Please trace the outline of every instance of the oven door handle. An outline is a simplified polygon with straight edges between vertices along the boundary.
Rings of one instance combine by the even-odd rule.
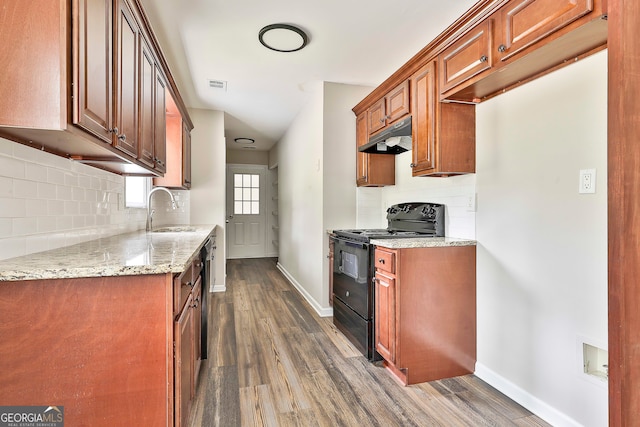
[[[367,243],[351,242],[353,241],[340,240],[347,246],[349,246],[354,247],[360,249],[368,249],[369,244]]]

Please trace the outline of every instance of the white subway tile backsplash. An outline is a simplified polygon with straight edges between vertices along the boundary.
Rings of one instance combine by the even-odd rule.
[[[48,212],[47,205],[48,207],[47,200],[41,199],[27,199],[26,202],[26,216],[29,217],[45,216]]]
[[[73,196],[72,189],[71,187],[67,187],[63,185],[56,185],[56,198],[59,200],[73,200]]]
[[[47,201],[47,215],[50,216],[58,216],[65,215],[65,202],[61,200],[51,200]]]
[[[11,178],[5,177],[0,176],[0,197],[13,197],[14,191],[13,181],[15,181]]]
[[[13,232],[13,223],[14,219],[8,218],[0,218],[0,238],[4,238],[12,236]]]
[[[124,181],[123,177],[0,138],[0,259],[4,259],[78,243],[115,234],[143,229],[146,221],[146,210],[124,208]],[[188,201],[185,208],[181,208],[170,220],[187,220],[179,223],[188,223]],[[182,196],[187,202],[189,193],[185,191]]]
[[[15,179],[13,182],[13,193],[15,198],[38,198],[38,187],[36,182],[19,179]]]
[[[0,198],[0,217],[7,218],[15,218],[22,217],[26,216],[26,202],[24,199],[4,198]]]
[[[47,216],[43,217],[36,217],[37,223],[37,232],[42,233],[55,232],[57,224],[56,217],[50,216],[52,217]]]
[[[64,185],[71,187],[77,187],[79,181],[78,176],[68,172],[65,172],[64,181]]]
[[[51,184],[55,184],[64,185],[65,183],[65,175],[63,171],[59,169],[53,168],[47,168],[47,182]]]
[[[34,217],[27,217],[23,218],[13,218],[13,235],[31,235],[37,233],[37,219]]]
[[[14,145],[17,145],[13,142],[5,139],[0,138],[0,154],[2,154],[8,156],[13,156],[13,149]]]
[[[59,216],[57,217],[56,218],[57,222],[56,226],[57,230],[71,230],[73,227],[73,218],[69,216]]]
[[[19,237],[8,238],[6,239],[2,239],[2,244],[0,244],[0,259],[5,259],[14,257],[19,256],[26,255],[26,239],[21,236]]]
[[[52,184],[46,183],[38,183],[38,198],[43,199],[55,199],[56,197],[56,186]]]
[[[25,166],[24,162],[10,157],[0,156],[0,176],[3,176],[16,179],[25,179]]]

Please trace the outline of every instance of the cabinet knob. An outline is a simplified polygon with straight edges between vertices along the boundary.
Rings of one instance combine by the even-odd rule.
[[[482,55],[480,58],[480,62],[482,62],[483,63],[488,61],[488,57],[486,55]]]
[[[501,53],[505,52],[507,48],[506,47],[504,44],[502,44],[498,47],[498,51]]]
[[[345,294],[346,297],[349,297],[350,296],[350,292],[348,291],[346,291]]]
[[[412,168],[416,167],[417,165],[415,163],[411,163],[409,166]]]
[[[120,131],[119,130],[118,127],[115,127],[111,129],[110,132],[116,134]]]
[[[120,134],[119,136],[118,134],[118,139],[121,141],[126,141],[126,135],[124,134]]]
[[[379,258],[381,259],[378,259],[378,262],[382,264],[385,264],[385,260],[383,258]]]

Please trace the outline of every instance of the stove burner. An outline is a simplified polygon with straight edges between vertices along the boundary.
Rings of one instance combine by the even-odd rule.
[[[372,239],[399,238],[444,236],[444,205],[433,203],[412,202],[393,205],[387,211],[387,217],[388,225],[387,229],[357,229],[335,230],[334,235],[357,242],[367,243]]]

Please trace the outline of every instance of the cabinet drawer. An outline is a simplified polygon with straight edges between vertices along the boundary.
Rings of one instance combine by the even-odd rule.
[[[195,282],[193,278],[193,266],[191,266],[181,274],[174,278],[174,303],[173,308],[174,312],[174,316],[178,315],[181,311],[190,295]]]
[[[376,248],[375,253],[374,260],[374,264],[376,269],[390,273],[395,275],[395,269],[396,259],[395,252],[390,252],[386,251]]]

